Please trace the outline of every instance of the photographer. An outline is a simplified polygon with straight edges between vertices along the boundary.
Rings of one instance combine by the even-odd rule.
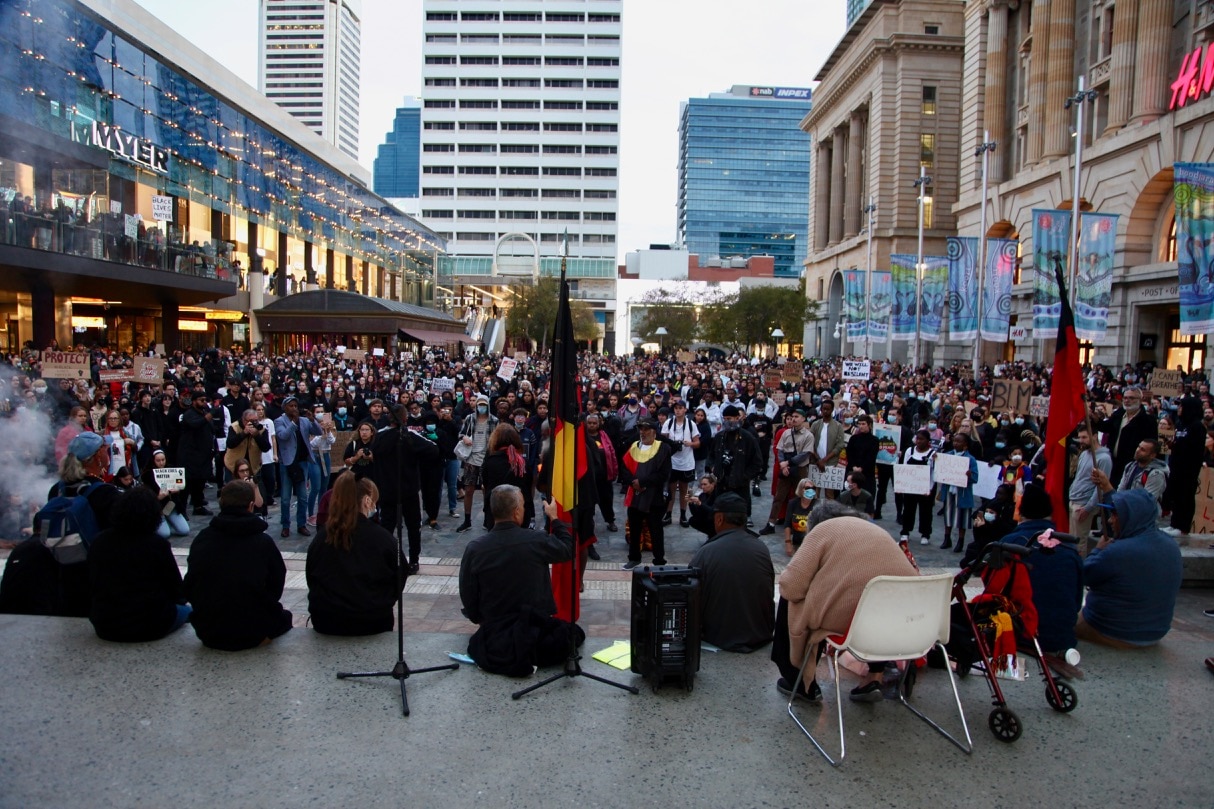
[[[751,485],[761,471],[762,458],[757,439],[749,429],[744,427],[742,410],[734,405],[727,405],[721,409],[722,430],[713,440],[710,471],[716,475],[718,482],[718,496],[730,491],[739,495],[746,501],[748,524],[751,510]]]
[[[364,420],[358,426],[356,434],[344,450],[343,461],[345,468],[350,469],[354,472],[355,479],[359,480],[371,474],[374,457],[371,445],[376,433],[373,423],[369,420]]]
[[[258,484],[263,499],[268,499],[268,494],[261,480],[262,453],[269,452],[271,448],[269,435],[253,409],[245,409],[242,413],[239,421],[232,424],[228,431],[224,456],[224,465],[231,477],[236,477],[236,469],[239,461],[244,460],[248,462],[253,478]]]

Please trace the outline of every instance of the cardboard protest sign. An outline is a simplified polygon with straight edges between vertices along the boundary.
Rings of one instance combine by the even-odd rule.
[[[781,370],[767,370],[764,374],[763,380],[764,386],[769,389],[776,389],[780,387],[784,378]]]
[[[334,431],[334,443],[329,452],[331,467],[334,471],[341,470],[344,466],[344,452],[357,435],[357,430]]]
[[[518,361],[510,358],[502,358],[496,375],[500,378],[506,381],[512,380],[518,365]]]
[[[846,468],[842,466],[831,466],[820,472],[816,465],[810,464],[806,477],[816,486],[821,489],[842,490],[844,486],[847,472]]]
[[[443,377],[431,379],[430,389],[431,393],[440,393],[448,391],[454,391],[455,385],[455,380],[451,378]]]
[[[523,351],[516,351],[514,355],[514,359],[519,362],[526,362],[528,358],[527,352]]]
[[[1030,405],[1029,414],[1033,417],[1039,419],[1044,418],[1048,418],[1049,403],[1050,397],[1046,396],[1033,396],[1030,401]]]
[[[82,352],[49,351],[42,352],[41,376],[45,378],[70,379],[90,379],[90,358],[88,353]]]
[[[133,378],[133,373],[132,369],[109,369],[99,371],[98,376],[100,383],[106,383],[116,381],[126,381]]]
[[[893,474],[894,490],[896,494],[906,494],[925,495],[931,492],[931,470],[928,465],[895,464],[893,468]]]
[[[185,491],[185,472],[184,468],[176,467],[167,467],[153,470],[154,479],[157,485],[162,491],[173,492]]]
[[[344,354],[344,358],[349,362],[361,362],[365,360],[367,354],[366,350],[347,348]]]
[[[842,364],[842,379],[846,381],[853,380],[868,381],[871,375],[871,363],[867,360],[860,361],[852,360],[845,360]]]
[[[1012,411],[1018,413],[1025,413],[1029,412],[1034,387],[1032,381],[1024,381],[997,379],[992,386],[992,394],[991,407],[994,412]]]
[[[901,427],[896,425],[874,425],[874,434],[878,441],[877,463],[881,465],[893,465],[898,463],[901,447]]]
[[[801,362],[788,361],[782,366],[783,380],[794,383],[800,383],[804,379],[803,366]]]
[[[1150,391],[1154,396],[1169,397],[1177,397],[1183,395],[1183,379],[1180,371],[1164,369],[1157,369],[1151,374],[1150,383]]]
[[[776,391],[772,392],[771,397],[772,401],[779,407],[783,407],[787,399],[787,394],[782,391]]]
[[[385,350],[381,347],[377,347],[372,349],[372,354],[376,357],[381,357],[385,355]]]
[[[1203,467],[1200,473],[1198,489],[1196,497],[1196,508],[1189,534],[1214,534],[1214,469],[1207,467]]]
[[[163,381],[166,362],[163,358],[155,357],[138,357],[133,361],[132,374],[132,379],[140,384],[153,385],[160,385]]]
[[[693,363],[695,360],[695,355],[692,351],[684,350],[679,350],[676,354],[676,358],[678,362],[686,364],[687,363]]]
[[[935,479],[937,483],[966,488],[970,482],[968,477],[969,465],[969,458],[965,456],[953,455],[939,452],[935,457]]]

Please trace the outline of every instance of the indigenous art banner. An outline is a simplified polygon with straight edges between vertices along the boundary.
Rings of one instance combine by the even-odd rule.
[[[1068,272],[1068,240],[1070,235],[1071,211],[1034,209],[1032,213],[1034,257],[1033,262],[1034,274],[1033,319],[1034,339],[1049,339],[1056,336],[1061,312],[1061,301],[1055,275],[1056,269],[1060,269],[1064,279]]]
[[[922,288],[922,313],[920,321],[920,335],[922,340],[935,341],[940,339],[943,322],[945,306],[948,296],[948,258],[943,256],[924,256],[924,266]]]
[[[978,281],[977,274],[979,241],[977,237],[947,237],[948,276],[948,329],[950,338],[960,340],[972,340],[977,338],[978,332],[977,305],[978,297]]]
[[[873,271],[871,280],[870,301],[870,310],[868,314],[868,330],[870,338],[874,343],[884,343],[888,340],[892,300],[892,277],[889,271]]]
[[[892,339],[896,341],[904,341],[913,340],[915,333],[916,301],[916,289],[915,266],[918,256],[909,254],[892,254],[890,257],[893,294],[891,305],[890,330]]]
[[[1116,230],[1118,214],[1081,213],[1074,316],[1076,336],[1082,340],[1103,340],[1107,332],[1113,270]]]
[[[846,321],[847,340],[851,341],[864,340],[867,334],[867,314],[865,310],[865,271],[859,270],[848,270],[843,273],[844,277],[844,317]]]
[[[1013,281],[1018,252],[1018,241],[1010,239],[987,239],[986,270],[982,292],[983,296],[981,338],[993,342],[1007,342],[1009,333]]]
[[[1176,244],[1179,280],[1180,332],[1186,335],[1205,334],[1214,329],[1214,164],[1176,163],[1174,167],[1174,193],[1176,224]]]

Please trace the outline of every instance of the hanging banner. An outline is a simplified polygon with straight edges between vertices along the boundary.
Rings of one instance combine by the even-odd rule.
[[[866,339],[867,329],[867,321],[865,309],[865,271],[852,269],[844,272],[844,316],[846,323],[847,340],[854,341]]]
[[[989,341],[1002,343],[1008,340],[1014,275],[1018,251],[1018,241],[1010,239],[987,239],[986,270],[982,292],[983,302],[981,329],[981,338]]]
[[[871,276],[870,307],[868,327],[870,338],[874,343],[885,343],[888,339],[892,300],[892,280],[891,273],[886,271],[874,271]]]
[[[916,289],[915,266],[918,256],[909,254],[894,254],[890,256],[893,293],[890,322],[891,338],[896,341],[907,341],[915,338],[915,303]]]
[[[1033,221],[1034,270],[1033,325],[1035,339],[1052,339],[1057,336],[1061,307],[1059,292],[1055,276],[1055,268],[1060,267],[1064,278],[1068,277],[1068,242],[1070,234],[1071,211],[1033,209]]]
[[[1103,340],[1107,332],[1113,270],[1117,219],[1117,214],[1081,213],[1074,316],[1076,336],[1082,340]]]
[[[948,295],[948,258],[943,256],[924,256],[924,266],[922,288],[922,314],[920,320],[920,335],[922,340],[939,341],[943,324],[945,307]]]
[[[1179,282],[1180,331],[1185,335],[1206,334],[1214,329],[1214,164],[1176,163],[1174,167],[1174,194],[1176,221],[1176,242]]]
[[[977,268],[979,241],[977,237],[947,237],[948,274],[948,330],[950,338],[956,340],[972,340],[977,338],[978,332],[977,308],[978,290]]]

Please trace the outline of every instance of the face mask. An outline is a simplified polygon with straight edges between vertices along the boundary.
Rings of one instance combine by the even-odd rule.
[[[347,407],[337,407],[337,414],[340,416],[345,416],[347,413]]]
[[[1014,421],[1016,425],[1020,426],[1024,424],[1024,419],[1021,417],[1017,417]]]
[[[790,400],[795,402],[800,400],[800,396],[796,394],[792,394],[790,398]]]
[[[723,422],[723,429],[727,431],[731,431],[736,430],[740,427],[740,423],[737,421],[733,421],[727,420]]]
[[[1002,441],[996,441],[995,443],[995,447],[999,449],[1005,448],[1006,446],[1006,442]]]
[[[805,499],[812,499],[816,497],[816,490],[812,488],[808,488],[804,490],[804,495]]]
[[[478,414],[484,415],[488,413],[488,405],[478,405],[476,408]]]
[[[1008,426],[1010,422],[1006,419],[1001,419],[999,423],[1003,426]]]
[[[328,387],[327,387],[325,388],[324,389],[324,393],[329,396],[332,392],[332,388]]]
[[[1022,455],[1018,454],[1013,454],[1010,459],[1014,462],[1018,462],[1022,461]]]
[[[917,398],[917,394],[913,392],[910,392],[907,397],[909,399],[913,400]]]
[[[896,423],[896,416],[892,414],[888,415],[887,416],[887,423],[892,424]]]
[[[843,421],[844,421],[845,424],[850,425],[854,423],[854,418],[850,417],[845,417]]]
[[[885,401],[892,401],[893,397],[894,396],[890,393],[886,393],[883,397]]]
[[[515,427],[521,430],[525,424],[525,419],[521,418],[516,418],[514,421]]]
[[[984,518],[986,522],[991,523],[995,521],[997,516],[995,512],[988,510],[984,512]]]
[[[929,422],[928,426],[930,430],[934,431],[937,429],[938,425],[936,422]]]

